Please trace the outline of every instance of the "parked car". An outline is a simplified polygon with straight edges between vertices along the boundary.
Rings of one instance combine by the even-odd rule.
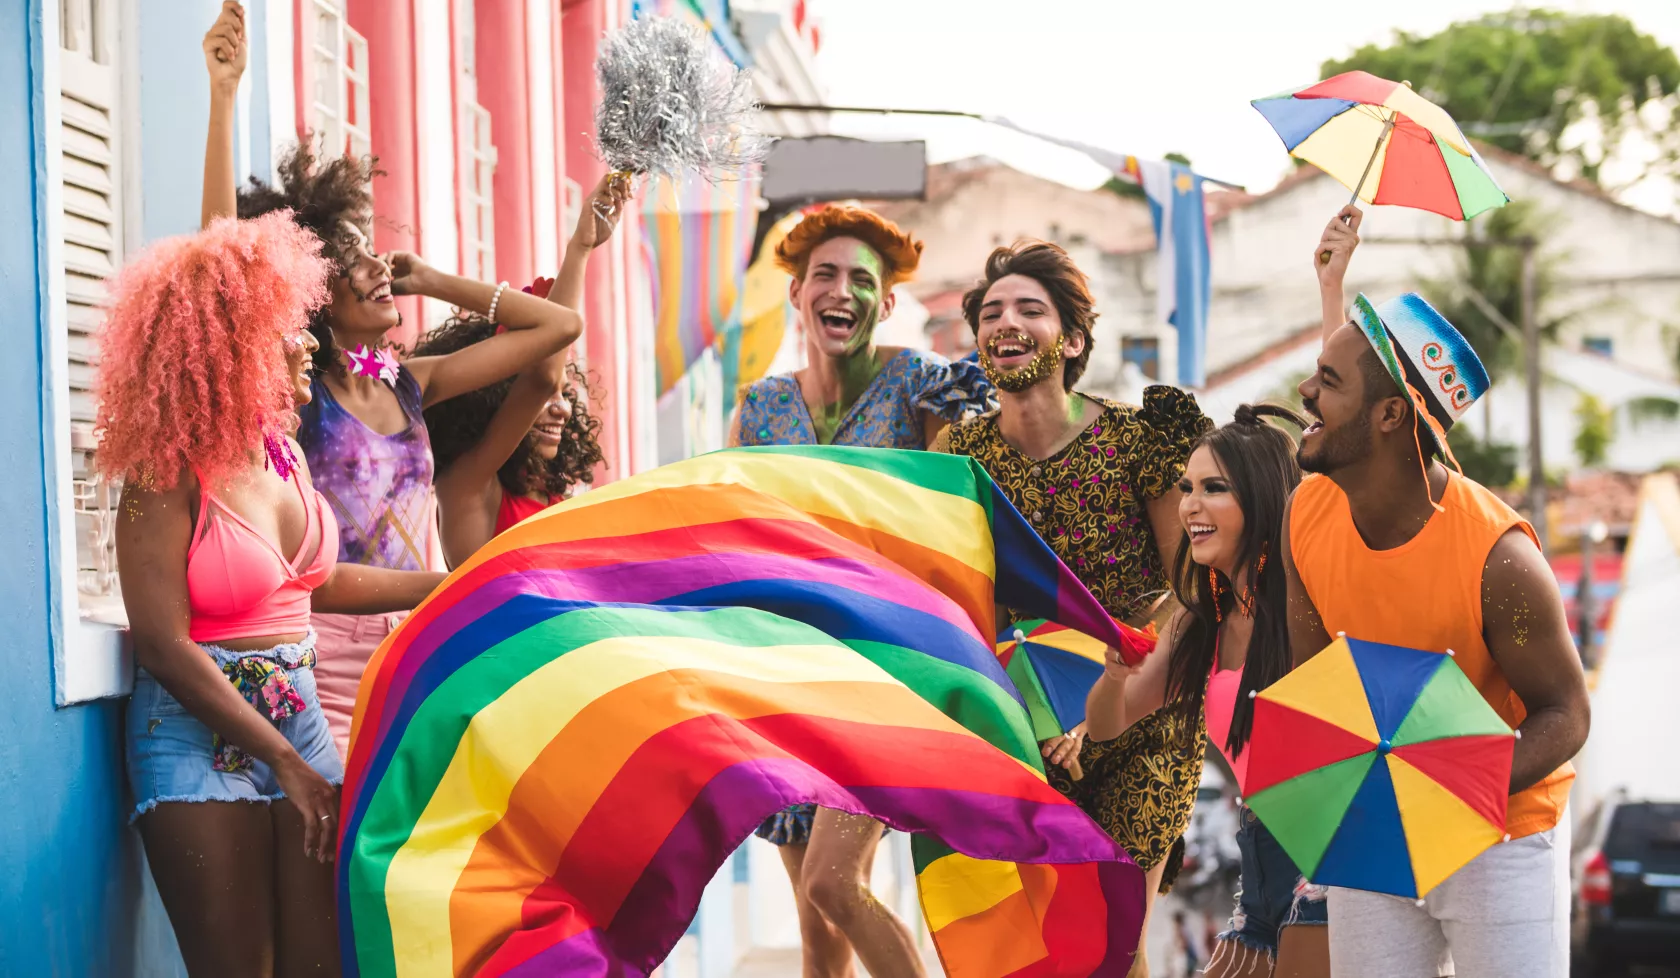
[[[1617,795],[1607,800],[1580,825],[1572,924],[1572,947],[1584,972],[1597,978],[1619,974],[1632,965],[1680,966],[1680,802],[1631,801]]]

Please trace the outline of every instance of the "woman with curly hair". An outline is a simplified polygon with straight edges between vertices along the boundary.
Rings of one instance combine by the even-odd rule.
[[[589,413],[587,382],[576,365],[568,367],[560,353],[509,379],[426,408],[425,415],[437,463],[436,489],[440,510],[444,553],[451,567],[459,565],[497,534],[564,498],[573,485],[592,483],[595,467],[604,460],[597,438],[602,422]],[[580,303],[588,257],[612,234],[630,192],[625,179],[609,175],[601,179],[579,219],[556,281],[539,280],[526,290],[574,309]],[[416,357],[444,357],[493,338],[503,327],[483,316],[463,313],[429,333],[416,350]]]
[[[316,696],[313,610],[363,614],[412,609],[443,576],[338,563],[337,528],[290,435],[297,407],[311,400],[309,312],[325,300],[328,269],[317,240],[279,213],[251,221],[219,220],[195,236],[162,241],[135,258],[110,284],[111,303],[100,341],[98,469],[124,486],[116,533],[118,566],[138,670],[126,723],[126,766],[147,858],[191,976],[335,974],[339,966],[332,869],[341,762]]]
[[[242,13],[230,0],[204,42],[212,81],[211,134],[207,145],[204,218],[233,214],[249,218],[283,209],[321,241],[332,266],[328,302],[314,313],[310,328],[320,347],[314,352],[315,398],[301,409],[297,437],[339,526],[339,561],[400,569],[442,568],[433,491],[433,458],[422,409],[512,376],[524,367],[557,354],[582,334],[582,318],[573,310],[497,284],[478,282],[438,271],[408,252],[371,253],[373,159],[342,156],[318,159],[305,140],[282,159],[276,186],[255,181],[236,195],[232,146],[232,104],[247,53]],[[341,752],[347,751],[356,693],[368,659],[400,617],[321,615],[314,622],[321,639],[319,694]],[[402,321],[394,299],[403,294],[424,295],[493,319],[506,328],[501,334],[448,355],[397,360],[386,337]]]

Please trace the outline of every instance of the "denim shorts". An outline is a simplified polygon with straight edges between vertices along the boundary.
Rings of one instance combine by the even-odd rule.
[[[1305,880],[1290,857],[1273,836],[1245,805],[1241,810],[1237,839],[1240,856],[1240,879],[1235,908],[1229,929],[1219,935],[1219,941],[1234,941],[1248,948],[1276,955],[1281,930],[1292,925],[1327,925],[1326,889]]]
[[[143,669],[138,671],[126,719],[126,769],[136,803],[130,822],[164,802],[244,801],[266,803],[285,796],[268,766],[253,757],[247,770],[225,771],[215,769],[214,732],[184,709],[178,700]],[[285,675],[303,702],[305,709],[283,719],[269,720],[317,773],[334,785],[343,783],[344,771],[328,723],[319,705],[312,668],[284,668]],[[278,659],[313,647],[313,634],[302,643],[254,652],[236,652],[200,643],[220,667],[238,659],[254,657]]]

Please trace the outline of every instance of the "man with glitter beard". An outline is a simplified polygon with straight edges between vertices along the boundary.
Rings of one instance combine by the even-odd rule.
[[[893,286],[910,278],[918,265],[923,244],[870,210],[830,205],[804,217],[775,250],[779,266],[793,277],[788,290],[805,341],[807,366],[792,373],[766,378],[744,388],[731,428],[730,445],[841,445],[922,450],[949,423],[994,406],[993,389],[973,362],[951,363],[936,354],[874,344],[875,327],[894,310]],[[925,973],[908,927],[869,892],[868,879],[883,826],[871,819],[807,804],[794,806],[767,819],[757,834],[778,846],[797,897],[806,978],[849,978],[854,951],[872,976],[920,976]]]
[[[970,455],[982,464],[1018,509],[1113,616],[1136,624],[1152,616],[1168,588],[1168,571],[1182,536],[1178,521],[1179,480],[1194,444],[1212,425],[1190,394],[1169,386],[1149,386],[1140,407],[1103,400],[1073,390],[1088,361],[1095,315],[1086,277],[1059,246],[1041,241],[1023,241],[990,254],[983,279],[963,298],[964,317],[975,332],[981,368],[999,389],[999,410],[951,426],[937,438],[932,449]],[[1192,728],[1168,711],[1158,711],[1109,742],[1084,742],[1083,726],[1042,746],[1052,781],[1124,846],[1147,875],[1148,899],[1169,887],[1183,856],[1183,839],[1200,779],[1203,752],[1200,715]],[[1148,972],[1141,949],[1133,973]]]

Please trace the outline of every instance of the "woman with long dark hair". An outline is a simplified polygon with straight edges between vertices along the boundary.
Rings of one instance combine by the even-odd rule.
[[[1241,778],[1253,722],[1253,694],[1283,677],[1291,667],[1285,582],[1280,548],[1284,507],[1300,478],[1293,439],[1268,418],[1303,427],[1303,420],[1287,409],[1268,405],[1239,406],[1234,421],[1206,434],[1190,455],[1180,486],[1179,520],[1183,535],[1172,569],[1172,587],[1181,607],[1161,634],[1155,653],[1133,668],[1112,658],[1087,699],[1088,736],[1093,740],[1113,739],[1147,716],[1163,710],[1190,723],[1205,713],[1207,734]],[[1221,978],[1266,978],[1274,973],[1292,976],[1329,976],[1324,891],[1307,883],[1278,843],[1245,806],[1238,834],[1242,879],[1230,927],[1220,935],[1206,973]]]

